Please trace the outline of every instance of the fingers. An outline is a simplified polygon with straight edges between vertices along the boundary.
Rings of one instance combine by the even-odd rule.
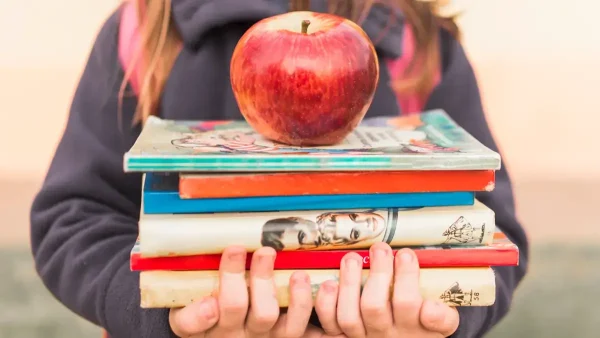
[[[308,325],[313,308],[312,289],[309,275],[303,271],[295,271],[290,278],[290,286],[289,290],[290,300],[286,315],[281,316],[276,328],[276,336],[287,337],[303,337]]]
[[[459,325],[459,316],[458,311],[454,308],[450,307],[443,303],[429,300],[424,301],[421,309],[420,318],[421,325],[427,330],[440,333],[445,337],[451,336],[457,329]]]
[[[340,335],[343,333],[338,324],[337,317],[337,302],[339,289],[338,285],[335,281],[331,280],[323,283],[320,287],[316,297],[315,306],[315,310],[319,319],[322,328],[325,333],[330,336]]]
[[[183,308],[171,309],[169,315],[169,321],[172,331],[179,337],[189,337],[198,335],[212,328],[217,322],[219,318],[219,311],[217,302],[214,297],[208,297],[200,301],[195,302]]]
[[[349,338],[362,337],[366,335],[360,312],[360,303],[362,263],[362,259],[357,253],[349,253],[343,259],[341,263],[337,313],[338,325]]]
[[[324,331],[321,329],[311,325],[309,325],[306,330],[304,335],[303,338],[323,338],[328,337],[330,336],[325,333],[324,335]]]
[[[362,319],[367,333],[370,336],[382,335],[393,328],[393,320],[390,301],[390,289],[393,278],[394,268],[394,257],[391,249],[389,245],[385,243],[375,243],[370,250],[370,258],[371,263],[369,275],[362,294],[360,307],[362,315]]]
[[[220,276],[218,295],[219,313],[220,311],[218,327],[225,331],[238,330],[243,329],[249,305],[248,294],[248,289],[245,277],[246,252],[244,248],[238,247],[231,247],[224,250],[221,260],[219,272]]]
[[[273,277],[273,271],[276,254],[275,250],[269,247],[263,247],[256,251],[252,256],[252,262],[250,270],[250,308],[246,324],[249,332],[258,336],[268,333],[276,323],[279,316],[279,307],[276,296],[276,292]]]
[[[402,249],[397,252],[395,262],[395,271],[393,293],[392,299],[393,315],[396,327],[401,331],[411,331],[420,328],[419,314],[422,303],[419,280],[419,267],[417,258],[413,251],[409,249]]]

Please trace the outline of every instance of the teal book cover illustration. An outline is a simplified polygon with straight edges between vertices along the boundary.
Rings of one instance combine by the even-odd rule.
[[[148,118],[140,135],[133,146],[124,156],[124,168],[126,172],[213,171],[292,171],[413,170],[498,170],[501,164],[499,154],[486,147],[452,120],[444,110],[434,110],[418,114],[395,117],[381,117],[366,119],[342,142],[335,145],[322,147],[298,147],[280,144],[264,138],[243,121],[184,121],[166,120],[153,116]]]

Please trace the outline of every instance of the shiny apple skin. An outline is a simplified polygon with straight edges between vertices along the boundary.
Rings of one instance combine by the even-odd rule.
[[[291,12],[262,20],[251,27],[238,42],[232,57],[230,71],[232,88],[240,110],[249,125],[265,138],[281,143],[296,146],[320,146],[337,144],[356,128],[364,117],[371,104],[379,79],[379,64],[374,46],[364,31],[352,21],[334,15],[310,12]],[[300,32],[303,20],[310,20],[307,35]]]

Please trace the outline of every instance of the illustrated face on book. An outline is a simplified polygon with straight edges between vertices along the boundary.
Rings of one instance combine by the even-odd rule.
[[[380,235],[383,231],[385,227],[385,220],[378,214],[370,212],[341,212],[337,213],[333,212],[320,215],[317,220],[321,234],[321,238],[324,243],[333,244],[350,244],[372,239]]]
[[[263,227],[261,245],[272,247],[277,250],[312,249],[320,247],[350,244],[373,239],[381,235],[385,227],[385,221],[383,217],[371,212],[341,212],[337,213],[326,213],[318,216],[316,222],[298,217],[279,218],[267,221]]]
[[[312,221],[297,217],[290,217],[286,218],[280,218],[267,221],[263,226],[261,242],[262,245],[271,247],[278,251],[285,249],[302,249],[315,248],[321,245],[321,238],[317,224]]]

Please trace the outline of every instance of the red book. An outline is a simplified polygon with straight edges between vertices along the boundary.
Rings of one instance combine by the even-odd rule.
[[[447,267],[515,266],[519,264],[519,248],[501,232],[495,232],[493,244],[485,246],[452,246],[446,245],[413,247],[422,268]],[[281,270],[286,269],[339,269],[341,260],[348,252],[354,251],[363,257],[364,268],[369,268],[369,250],[338,250],[316,251],[282,251],[278,252],[275,262],[275,269]],[[130,266],[132,271],[173,270],[179,271],[186,270],[218,270],[221,254],[159,257],[142,257],[138,250],[138,241],[131,251]],[[252,255],[248,254],[247,269],[249,269]]]
[[[350,194],[400,193],[433,192],[468,191],[490,191],[494,189],[495,179],[495,170],[450,170],[448,171],[392,171],[380,172],[376,171],[354,172],[322,172],[254,173],[189,173],[180,175],[179,187],[180,197],[184,199],[246,197],[271,196]]]

